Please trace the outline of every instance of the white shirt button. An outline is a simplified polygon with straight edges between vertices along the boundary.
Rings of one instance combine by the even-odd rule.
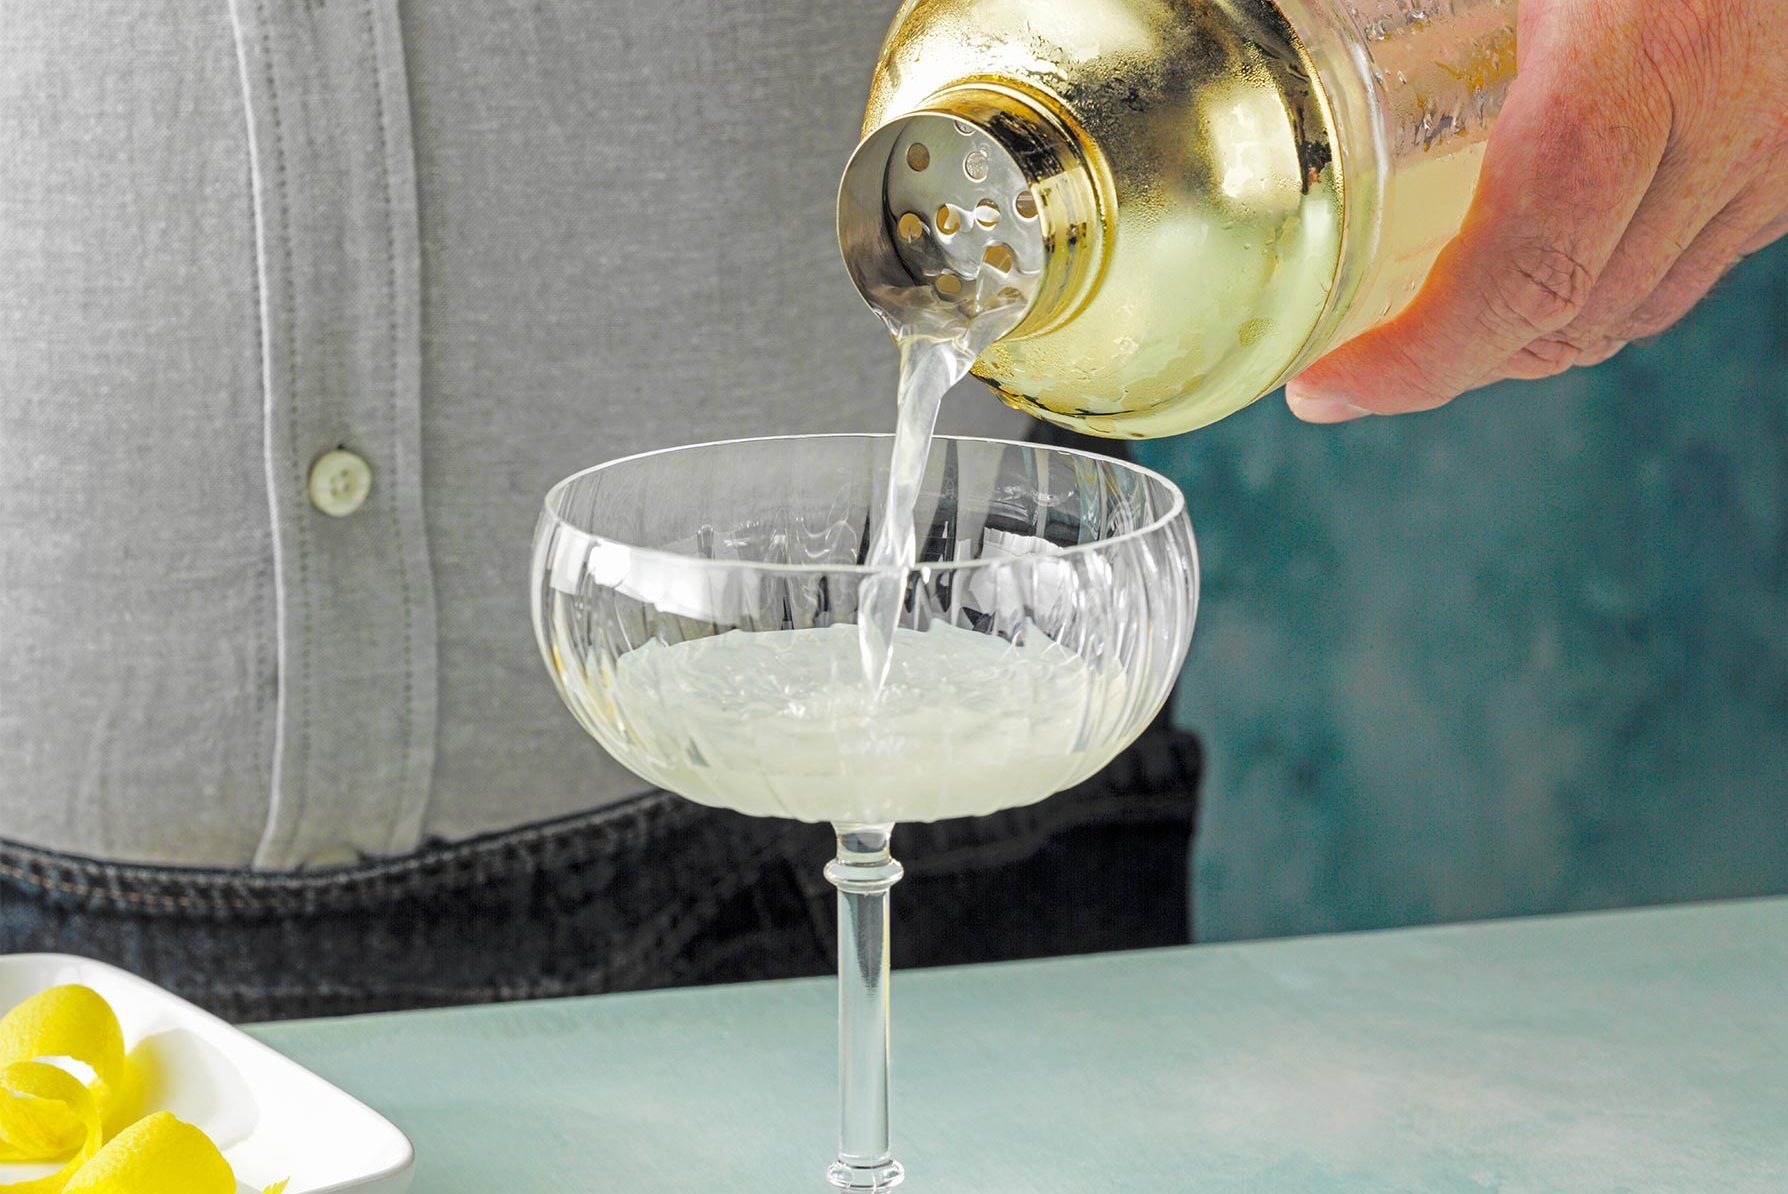
[[[360,455],[344,449],[336,449],[325,453],[316,460],[310,472],[308,485],[310,500],[317,510],[333,517],[346,517],[361,508],[370,492],[372,481],[371,467]]]

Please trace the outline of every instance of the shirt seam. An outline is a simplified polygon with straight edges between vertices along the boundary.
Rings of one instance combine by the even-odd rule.
[[[307,544],[301,510],[289,531],[293,552],[286,552],[288,533],[280,518],[281,495],[291,489],[281,473],[290,471],[290,460],[281,461],[276,432],[278,398],[275,302],[269,276],[277,237],[283,261],[287,435],[292,444],[297,443],[296,381],[297,375],[296,299],[291,243],[284,226],[290,212],[285,137],[268,15],[264,0],[256,0],[253,18],[259,30],[243,29],[243,11],[234,5],[243,88],[244,114],[249,134],[251,179],[256,223],[257,258],[255,283],[260,323],[260,349],[264,420],[263,444],[273,560],[276,631],[275,729],[270,770],[268,812],[251,865],[264,868],[281,855],[304,804],[303,772],[310,752],[301,686],[308,671],[308,635],[304,635],[298,667],[290,660],[293,620],[303,620],[303,610],[294,609],[293,588],[285,583],[288,567],[293,570],[299,600],[305,591]],[[258,33],[273,145],[270,164],[255,149],[264,136],[255,119],[253,43]],[[271,165],[271,189],[265,171]],[[297,722],[296,742],[290,729]]]

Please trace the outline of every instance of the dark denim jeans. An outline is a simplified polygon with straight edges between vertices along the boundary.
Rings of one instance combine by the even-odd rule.
[[[653,792],[583,816],[340,870],[285,875],[103,863],[0,842],[0,952],[66,951],[118,963],[234,1020],[259,1020],[815,974],[834,967],[833,892],[820,873],[833,848],[827,827],[745,817]],[[1197,741],[1161,722],[1099,777],[1040,804],[987,817],[897,829],[894,844],[907,876],[894,892],[894,963],[908,967],[1180,944],[1189,940],[1189,865],[1200,765]]]

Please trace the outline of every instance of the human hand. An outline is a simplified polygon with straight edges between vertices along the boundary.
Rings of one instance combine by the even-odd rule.
[[[1421,292],[1401,315],[1331,352],[1291,382],[1286,391],[1293,413],[1316,424],[1432,409],[1471,389],[1505,378],[1538,378],[1606,360],[1632,341],[1660,333],[1685,315],[1736,261],[1788,233],[1788,0],[1519,0],[1519,74],[1490,140],[1476,196],[1461,233],[1442,253]]]

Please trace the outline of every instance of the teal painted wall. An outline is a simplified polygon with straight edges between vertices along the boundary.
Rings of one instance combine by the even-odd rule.
[[[1297,424],[1277,395],[1200,433],[1143,446],[1142,456],[1185,488],[1204,562],[1205,594],[1179,704],[1181,719],[1205,736],[1211,763],[1197,857],[1195,911],[1202,939],[1225,939],[1788,891],[1788,241],[1745,262],[1681,327],[1600,367],[1543,382],[1501,385],[1429,414],[1322,428]]]

